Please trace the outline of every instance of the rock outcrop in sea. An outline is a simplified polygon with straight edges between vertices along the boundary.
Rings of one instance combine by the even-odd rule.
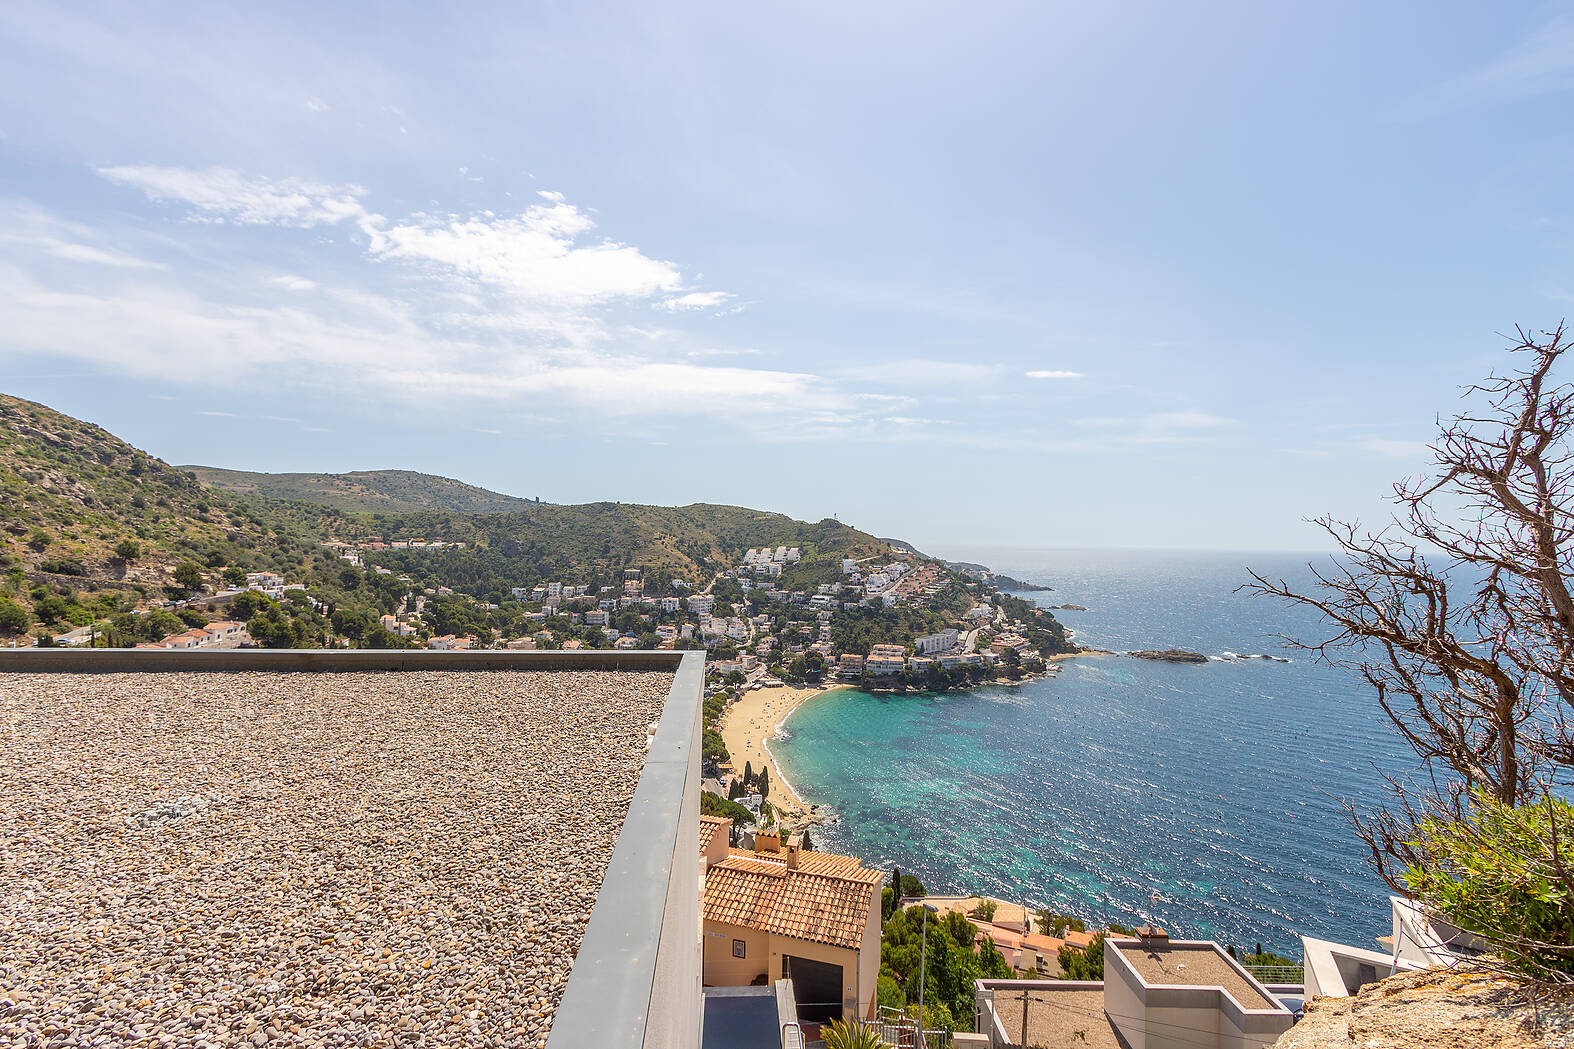
[[[1127,652],[1128,655],[1135,658],[1176,663],[1205,663],[1209,661],[1206,655],[1191,651],[1171,648],[1163,650],[1142,650]]]

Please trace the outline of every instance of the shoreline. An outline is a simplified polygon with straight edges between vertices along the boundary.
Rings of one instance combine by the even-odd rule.
[[[809,700],[835,691],[855,687],[847,684],[834,684],[824,687],[784,687],[747,692],[724,712],[718,726],[730,755],[736,775],[741,775],[744,763],[768,769],[771,789],[766,799],[777,813],[777,823],[792,831],[822,821],[785,774],[768,743],[779,734],[790,715]]]
[[[718,726],[733,763],[735,775],[741,776],[745,762],[768,769],[771,785],[768,800],[777,814],[777,822],[789,831],[825,821],[786,775],[770,746],[771,741],[781,735],[789,718],[809,700],[838,691],[861,688],[852,683],[831,683],[813,687],[791,686],[747,692],[724,712]],[[1102,656],[1116,654],[1102,649],[1088,649],[1045,657],[1046,662],[1051,664],[1088,656]],[[987,680],[972,686],[947,691],[968,692],[986,685],[1010,686],[1052,675],[1035,675],[1015,681],[1000,679]]]

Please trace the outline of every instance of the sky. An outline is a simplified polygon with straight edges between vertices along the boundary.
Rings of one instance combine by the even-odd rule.
[[[1554,327],[1574,305],[1574,5],[1435,3],[1199,4],[906,2],[265,5],[8,3],[0,6],[0,389],[93,421],[170,462],[273,471],[422,470],[549,502],[731,503],[844,522],[941,551],[982,545],[1318,549],[1317,514],[1381,524],[1391,482],[1424,472],[1437,417],[1457,410],[1462,386],[1510,365],[1504,332]]]

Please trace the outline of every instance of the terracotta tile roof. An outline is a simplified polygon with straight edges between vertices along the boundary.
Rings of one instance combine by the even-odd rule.
[[[859,949],[884,872],[863,869],[856,859],[815,852],[801,852],[799,869],[789,870],[785,853],[764,854],[734,849],[721,861],[709,868],[705,878],[704,919],[710,921],[741,926],[820,943],[855,949]]]
[[[730,818],[702,815],[700,826],[699,850],[702,854],[706,853],[716,833],[730,827],[732,822]]]

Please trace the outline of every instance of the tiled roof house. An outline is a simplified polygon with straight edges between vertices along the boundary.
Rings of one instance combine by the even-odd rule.
[[[880,891],[884,872],[866,869],[854,858],[801,849],[797,835],[784,846],[776,833],[758,832],[754,849],[729,848],[731,820],[701,816],[704,938],[703,979],[708,986],[740,986],[792,978],[801,1018],[811,1022],[850,1015],[855,1008],[868,1017],[874,1004],[879,962],[880,930]]]

